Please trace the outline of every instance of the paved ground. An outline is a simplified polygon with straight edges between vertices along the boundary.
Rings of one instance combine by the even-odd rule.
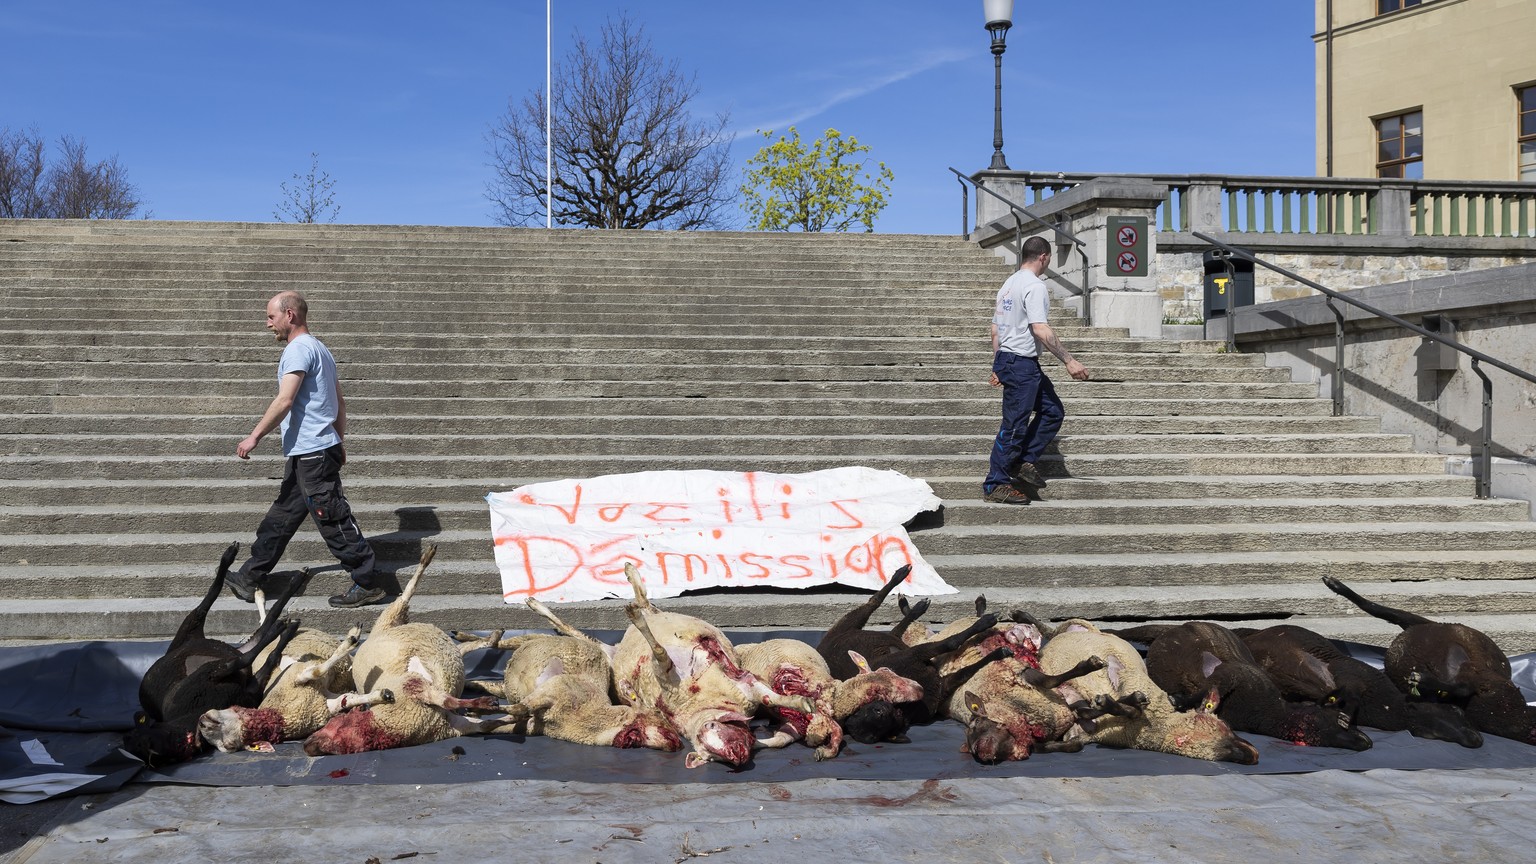
[[[2,864],[69,862],[355,862],[680,862],[707,858],[709,862],[805,861],[1096,862],[1415,861],[1528,862],[1536,842],[1536,769],[1503,770],[1324,772],[1292,775],[1086,779],[1065,778],[881,781],[815,780],[778,784],[644,786],[541,781],[499,781],[458,785],[218,788],[135,785],[117,793],[0,809]]]

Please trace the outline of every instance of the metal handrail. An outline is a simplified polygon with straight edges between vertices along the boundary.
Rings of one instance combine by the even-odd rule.
[[[1008,206],[1015,221],[1015,233],[1019,259],[1016,264],[1022,263],[1022,241],[1023,223],[1020,214],[1050,229],[1058,235],[1065,237],[1082,257],[1082,286],[1078,289],[1082,300],[1081,315],[1084,321],[1091,324],[1091,296],[1089,288],[1089,277],[1090,263],[1086,250],[1086,243],[1066,228],[1048,221],[1021,205],[978,183],[973,179],[953,168],[947,168],[962,181],[962,191],[966,189],[965,183],[969,183],[980,192],[985,192]],[[962,236],[967,234],[964,217]]]
[[[1336,351],[1333,389],[1336,415],[1342,413],[1344,360],[1343,353],[1343,315],[1333,304],[1334,300],[1342,301],[1427,339],[1447,346],[1470,357],[1472,370],[1483,381],[1483,426],[1481,432],[1481,452],[1478,458],[1476,497],[1482,499],[1491,498],[1492,458],[1492,383],[1479,364],[1487,364],[1531,383],[1536,383],[1536,374],[1520,369],[1436,332],[1429,330],[1344,293],[1336,291],[1201,232],[1193,232],[1193,236],[1234,256],[1265,268],[1309,287],[1325,295],[1336,318]],[[1227,322],[1229,334],[1235,334],[1235,323],[1229,315]]]

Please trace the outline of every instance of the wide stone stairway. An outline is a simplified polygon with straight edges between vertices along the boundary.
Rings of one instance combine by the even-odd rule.
[[[1041,617],[1129,621],[1200,618],[1261,625],[1282,620],[1381,645],[1395,632],[1326,591],[1318,577],[1334,574],[1374,599],[1485,629],[1509,651],[1536,649],[1536,597],[1528,582],[1536,541],[1526,502],[1474,500],[1472,479],[1445,475],[1443,456],[1415,453],[1371,417],[1334,417],[1315,387],[1213,343],[1141,340],[1054,314],[1059,334],[1095,375],[1086,384],[1053,375],[1070,415],[1044,468],[1049,500],[1018,508],[978,500],[1000,402],[987,383],[990,303],[1009,266],[957,238],[886,235],[836,236],[184,223],[0,221],[0,640],[167,637],[203,591],[224,545],[250,542],[283,468],[274,435],[245,463],[233,453],[273,395],[280,347],[262,327],[265,299],[289,287],[309,297],[312,329],[337,355],[351,419],[345,485],[385,569],[409,571],[426,543],[440,548],[412,612],[444,626],[477,629],[541,625],[526,609],[501,603],[484,495],[530,482],[652,469],[699,468],[793,472],[857,463],[926,478],[947,506],[913,533],[925,556],[960,593],[934,599],[933,621],[965,615],[980,592],[998,609],[1025,606]],[[667,600],[666,606],[730,627],[826,627],[862,596],[855,592],[717,592]],[[291,543],[284,565],[325,567],[293,607],[308,623],[337,630],[372,613],[329,609],[324,598],[346,582],[310,525]],[[578,626],[622,628],[622,602],[605,600],[562,609]],[[253,627],[252,608],[227,596],[216,605],[209,629],[231,635]]]

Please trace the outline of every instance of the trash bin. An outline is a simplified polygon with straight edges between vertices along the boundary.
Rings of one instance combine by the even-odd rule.
[[[1205,319],[1225,315],[1227,307],[1227,290],[1233,290],[1233,308],[1254,304],[1254,264],[1250,261],[1234,257],[1230,260],[1234,270],[1235,285],[1225,285],[1227,274],[1225,263],[1216,257],[1214,251],[1206,251],[1202,257],[1204,275]]]

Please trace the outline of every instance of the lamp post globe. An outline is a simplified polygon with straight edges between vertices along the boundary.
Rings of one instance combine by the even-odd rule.
[[[995,80],[993,156],[988,170],[1009,170],[1002,148],[1003,143],[1002,126],[1002,56],[1005,50],[1006,33],[1012,25],[1013,0],[983,0],[985,19],[985,29],[991,34],[991,51],[994,57]]]

